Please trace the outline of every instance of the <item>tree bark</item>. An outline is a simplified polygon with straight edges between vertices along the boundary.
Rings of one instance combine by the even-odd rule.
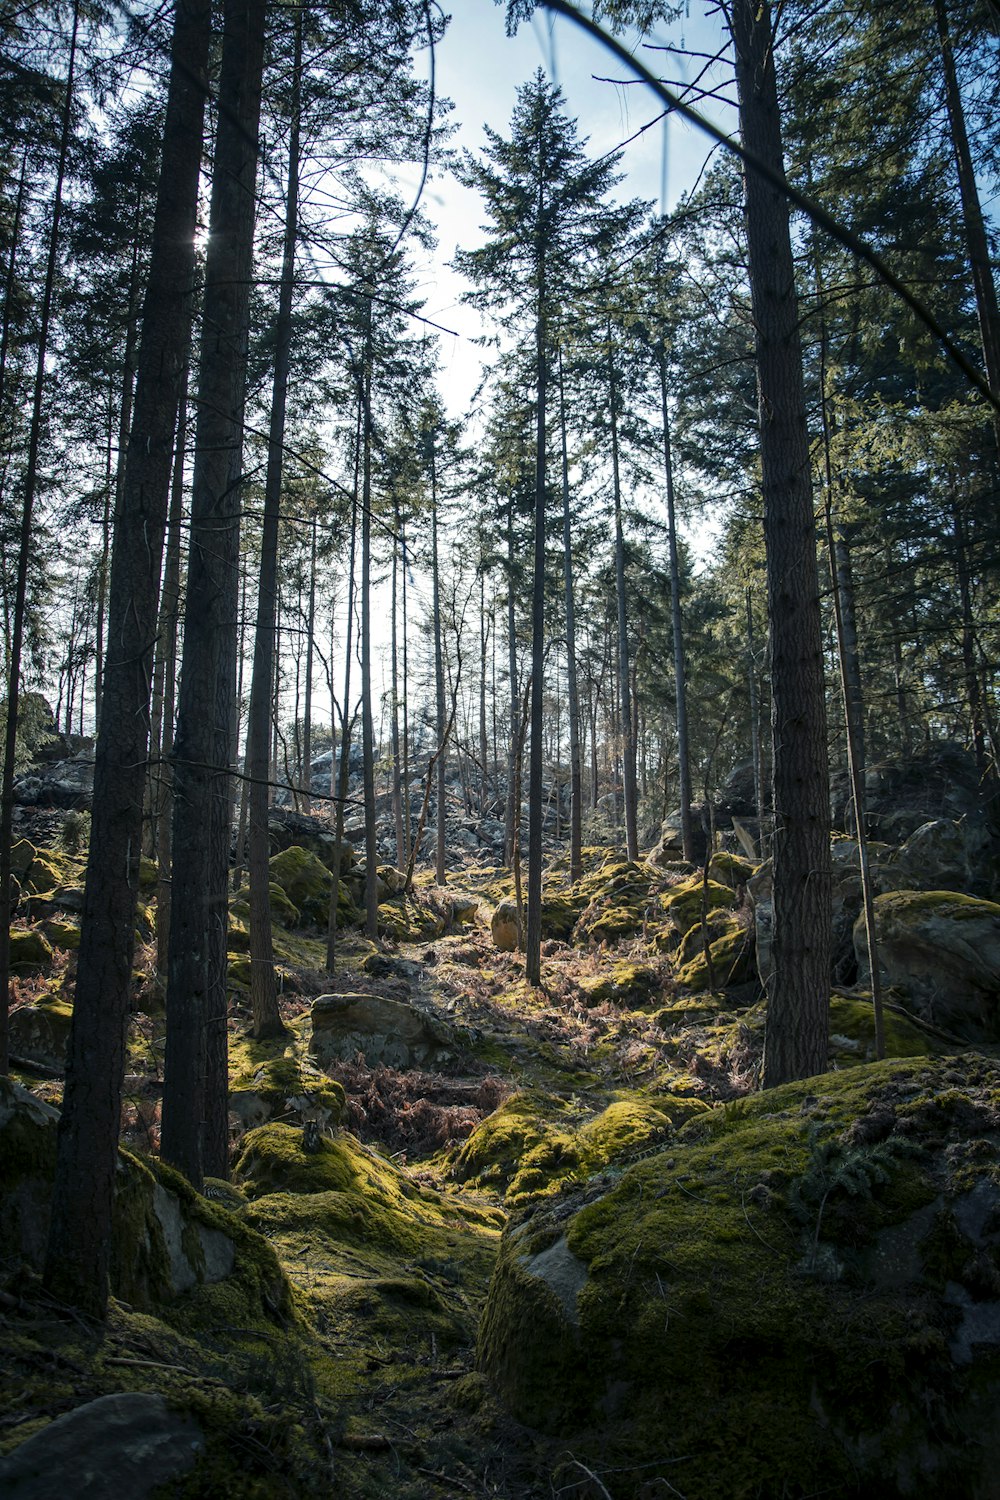
[[[262,525],[257,606],[247,736],[248,868],[250,899],[250,981],[253,1036],[260,1039],[285,1033],[278,1007],[270,908],[268,813],[268,781],[270,725],[274,666],[278,556],[287,394],[291,360],[292,307],[298,220],[299,96],[302,50],[302,7],[296,6],[288,171],[282,264],[275,338],[275,352]]]
[[[582,877],[582,767],[580,737],[580,713],[576,647],[576,632],[568,456],[562,353],[559,349],[559,376],[564,574],[564,590],[566,634],[570,775],[570,881],[574,883]]]
[[[109,595],[109,651],[104,674],[104,711],[95,754],[94,800],[73,1019],[69,1040],[45,1280],[50,1291],[103,1317],[107,1299],[112,1206],[134,938],[143,791],[146,769],[151,664],[177,407],[187,355],[211,10],[203,0],[177,0],[161,168],[137,369],[137,387],[122,506],[116,521]]]
[[[153,746],[159,757],[155,769],[156,796],[154,800],[157,873],[156,940],[158,973],[165,975],[167,971],[172,882],[171,878],[173,798],[172,760],[176,694],[178,629],[179,625],[181,536],[186,438],[186,405],[187,373],[185,369],[179,401],[161,602],[158,627],[158,650],[162,660],[161,741]]]
[[[540,985],[542,874],[543,765],[543,670],[544,666],[546,426],[547,365],[546,292],[544,249],[539,247],[538,310],[535,335],[536,349],[536,449],[532,604],[532,674],[531,685],[528,807],[528,861],[525,933],[525,970],[528,983],[534,986]],[[539,200],[542,195],[540,171]],[[519,808],[515,808],[515,817],[519,819]]]
[[[446,883],[446,792],[447,782],[446,705],[440,587],[438,499],[436,456],[436,427],[433,423],[427,436],[431,489],[432,601],[434,643],[436,712],[438,751],[436,768],[437,815],[435,877],[438,884]]]
[[[638,859],[636,749],[633,719],[627,622],[625,554],[620,477],[617,401],[618,397],[611,324],[607,328],[609,397],[612,447],[612,470],[615,537],[615,564],[617,619],[617,644],[619,676],[623,798],[627,859],[633,862]]]
[[[162,1154],[197,1186],[202,1185],[206,1104],[207,1027],[220,1025],[213,995],[212,931],[226,933],[228,856],[221,869],[220,827],[229,810],[232,704],[230,680],[235,678],[236,579],[247,334],[265,13],[264,0],[227,0],[202,321],[184,645],[174,757],[175,792],[173,894],[169,951]]]
[[[377,859],[374,770],[374,731],[372,702],[371,639],[371,519],[372,421],[371,404],[373,349],[372,342],[372,295],[368,293],[366,309],[366,327],[362,376],[363,390],[361,593],[361,660],[362,736],[366,866],[365,891],[365,933],[374,940],[378,932]]]
[[[671,618],[673,641],[678,776],[683,858],[694,863],[694,831],[691,811],[692,795],[686,688],[686,675],[676,522],[671,436],[668,400],[666,351],[661,340],[657,349],[661,399],[661,409],[668,533],[668,549],[671,595]]]
[[[787,202],[781,192],[749,169],[744,174],[744,201],[757,361],[763,498],[771,650],[774,836],[773,871],[774,935],[763,1075],[765,1087],[826,1071],[829,1021],[831,917],[828,778],[823,653],[812,488]],[[784,168],[770,16],[767,0],[732,0],[731,15],[743,145],[779,172]]]

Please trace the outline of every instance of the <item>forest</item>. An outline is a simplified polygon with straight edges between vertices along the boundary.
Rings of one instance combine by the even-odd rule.
[[[996,0],[693,0],[505,0],[508,45],[533,30],[543,62],[511,82],[504,126],[459,117],[438,75],[453,19],[431,0],[30,0],[0,9],[0,734],[0,1493],[35,1500],[67,1496],[564,1500],[744,1500],[995,1495],[1000,1387],[1000,612],[999,7]],[[604,150],[568,103],[554,37],[592,42],[594,82],[630,99],[617,144]],[[701,167],[677,198],[635,196],[634,144],[667,125],[701,142]],[[467,67],[502,88],[509,61],[484,46]]]

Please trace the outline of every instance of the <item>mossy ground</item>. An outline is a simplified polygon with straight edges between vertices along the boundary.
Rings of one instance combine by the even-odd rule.
[[[36,1287],[0,1336],[11,1357],[0,1387],[21,1418],[0,1433],[7,1444],[83,1399],[114,1389],[157,1389],[196,1412],[209,1433],[209,1454],[181,1494],[383,1496],[412,1500],[478,1493],[519,1499],[585,1491],[564,1446],[519,1426],[474,1368],[476,1333],[506,1213],[564,1214],[578,1196],[623,1192],[675,1151],[693,1164],[658,1182],[673,1208],[716,1193],[708,1159],[751,1193],[769,1171],[777,1174],[767,1191],[784,1193],[788,1148],[735,1132],[741,1098],[754,1087],[765,1016],[750,964],[737,975],[714,945],[747,941],[742,861],[714,861],[702,925],[703,884],[598,849],[585,851],[583,880],[571,886],[564,860],[546,874],[542,986],[526,985],[522,956],[496,952],[487,930],[490,907],[511,891],[496,871],[463,872],[460,890],[420,875],[406,898],[384,885],[377,944],[343,926],[336,975],[325,973],[325,915],[332,879],[320,864],[288,850],[272,895],[273,931],[289,1037],[264,1043],[251,1039],[245,986],[248,909],[237,899],[231,911],[231,1087],[259,1094],[279,1118],[242,1138],[236,1185],[212,1185],[212,1198],[233,1209],[251,1244],[269,1244],[291,1290],[280,1317],[221,1282],[147,1315],[118,1306],[103,1337],[46,1305]],[[461,1036],[446,1077],[347,1067],[325,1081],[308,1059],[310,999],[321,991],[408,993]],[[667,1345],[655,1358],[683,1381],[692,1407],[704,1388],[683,1357],[689,1319],[728,1288],[728,1249],[747,1235],[743,1201],[718,1218],[719,1266],[714,1270],[690,1248],[677,1250],[687,1289],[666,1305],[649,1302],[648,1332]],[[154,1103],[163,1057],[151,942],[137,951],[138,999],[150,1009],[133,1017],[127,1066]],[[847,991],[831,1001],[832,1065],[843,1069],[871,1056],[873,1032],[867,998]],[[369,1142],[340,1130],[308,1152],[290,1099],[328,1089],[331,1126],[343,1115]],[[57,941],[52,967],[16,980],[16,1000],[68,1004],[73,960]],[[890,1051],[923,1064],[939,1044],[894,1009],[886,1016]],[[650,1276],[645,1238],[628,1241],[635,1268],[621,1285],[622,1306]],[[53,937],[74,915],[46,900],[28,921]],[[395,1108],[407,1159],[378,1150],[378,1130]],[[734,1370],[757,1327],[748,1310],[735,1347]],[[811,1331],[811,1287],[788,1308]],[[771,1252],[759,1245],[751,1276],[766,1284]],[[22,1071],[20,1079],[57,1100],[59,1086]],[[615,1429],[622,1463],[629,1463],[632,1439]],[[354,906],[355,884],[342,883],[342,915]],[[713,948],[712,994],[703,952],[706,931]],[[725,1351],[705,1350],[706,1368],[720,1369]],[[589,1254],[585,1214],[573,1244]],[[718,1123],[699,1141],[694,1116]],[[79,881],[80,863],[53,873]],[[942,1234],[941,1265],[956,1258]],[[41,1393],[47,1377],[55,1394],[48,1408]]]

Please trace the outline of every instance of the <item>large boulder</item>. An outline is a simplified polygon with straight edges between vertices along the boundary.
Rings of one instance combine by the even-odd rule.
[[[322,1067],[332,1062],[354,1062],[360,1054],[369,1067],[383,1065],[399,1069],[436,1067],[453,1055],[456,1044],[455,1034],[446,1023],[405,1001],[378,995],[355,993],[319,996],[313,1003],[311,1011],[312,1032],[308,1049]]]
[[[911,1008],[923,1019],[967,1040],[1000,1040],[1000,905],[974,897],[950,891],[896,891],[877,896],[874,903],[875,933],[883,982],[904,993]],[[858,919],[853,933],[862,982],[869,976],[864,918]]]
[[[481,1325],[478,1363],[494,1390],[520,1421],[556,1436],[569,1457],[554,1489],[588,1472],[611,1476],[616,1500],[679,1492],[688,1499],[821,1494],[900,1500],[941,1494],[993,1500],[1000,1449],[994,1414],[1000,1394],[1000,1164],[1000,1064],[976,1057],[931,1063],[920,1059],[862,1066],[760,1094],[694,1119],[659,1152],[629,1167],[610,1189],[600,1182],[542,1203],[506,1230]]]
[[[11,1011],[9,1019],[9,1038],[11,1054],[21,1063],[35,1064],[47,1073],[61,1073],[64,1068],[68,1038],[72,1020],[72,1007],[63,1001],[54,999],[45,1003],[21,1005]]]
[[[268,815],[268,839],[271,853],[280,853],[293,846],[303,848],[316,855],[330,872],[337,869],[342,876],[348,871],[354,859],[354,850],[348,843],[337,843],[333,830],[321,819],[294,812],[289,809],[272,808]]]
[[[964,818],[985,825],[979,774],[973,754],[954,741],[940,741],[909,757],[873,762],[866,768],[865,785],[866,813],[869,833],[881,841],[898,846],[929,820],[945,819],[953,821]],[[831,776],[831,809],[835,828],[847,829],[852,826],[851,795],[846,771]]]
[[[512,952],[517,950],[520,938],[520,928],[516,903],[512,900],[503,900],[494,909],[491,920],[491,934],[494,945],[499,951]]]
[[[230,1214],[201,1196],[178,1174],[154,1161],[143,1160],[121,1151],[116,1172],[112,1239],[110,1249],[110,1281],[114,1294],[138,1308],[153,1307],[184,1295],[209,1294],[212,1286],[226,1281],[229,1310],[253,1318],[285,1317],[291,1304],[288,1286],[270,1246]],[[40,1270],[46,1251],[55,1161],[58,1111],[9,1079],[0,1077],[0,1238],[5,1255]]]
[[[171,1410],[162,1394],[124,1392],[106,1395],[80,1405],[52,1421],[0,1460],[0,1491],[9,1500],[62,1500],[70,1494],[77,1500],[117,1500],[125,1495],[132,1500],[144,1500],[160,1488],[177,1486],[205,1447],[205,1438],[194,1417]]]
[[[682,810],[678,807],[663,819],[657,843],[649,854],[650,861],[657,866],[664,867],[685,861],[683,843]],[[692,860],[695,864],[703,864],[707,854],[708,846],[704,820],[704,804],[696,804],[691,807],[693,841]]]

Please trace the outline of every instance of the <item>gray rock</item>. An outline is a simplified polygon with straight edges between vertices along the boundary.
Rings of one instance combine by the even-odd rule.
[[[156,1394],[122,1393],[105,1396],[73,1409],[33,1435],[0,1462],[0,1490],[7,1500],[138,1500],[150,1495],[158,1487],[176,1482],[191,1469],[206,1443],[195,1419],[171,1411],[163,1397]]]
[[[559,1300],[570,1322],[576,1326],[579,1322],[577,1302],[579,1294],[587,1282],[588,1270],[586,1264],[573,1255],[569,1248],[567,1240],[564,1235],[547,1249],[534,1256],[524,1258],[521,1263],[523,1269],[527,1274],[541,1279]]]
[[[441,1062],[454,1050],[456,1038],[451,1028],[441,1020],[403,1001],[371,994],[320,995],[312,1005],[310,1051],[322,1066],[333,1061],[354,1061],[360,1054],[368,1066],[383,1065],[396,1068],[433,1066]]]
[[[64,1069],[67,1042],[71,1023],[71,1012],[64,1006],[24,1005],[11,1012],[9,1021],[10,1051],[20,1059],[39,1065],[48,1072],[59,1073]]]
[[[1000,1038],[1000,905],[950,891],[894,891],[875,897],[874,911],[879,960],[884,982],[904,993],[910,1006],[925,1020],[973,1041]],[[862,983],[869,976],[863,916],[854,927],[854,941]]]

